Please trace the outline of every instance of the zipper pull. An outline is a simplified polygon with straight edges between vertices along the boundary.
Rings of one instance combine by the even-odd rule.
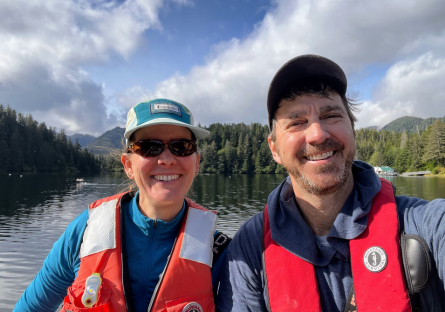
[[[153,228],[156,229],[157,224],[157,220],[155,219],[154,218]]]

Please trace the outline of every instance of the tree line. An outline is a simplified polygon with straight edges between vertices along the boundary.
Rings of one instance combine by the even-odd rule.
[[[114,153],[117,157],[96,156],[86,149],[82,149],[78,142],[73,143],[67,136],[64,130],[57,132],[55,128],[49,127],[43,122],[39,124],[30,114],[23,115],[10,108],[0,105],[0,172],[27,171],[94,171],[98,170],[119,171],[123,169],[119,159],[119,152]],[[445,122],[439,119],[422,132],[418,127],[415,133],[370,129],[356,129],[357,159],[367,162],[374,166],[390,166],[398,172],[430,170],[434,173],[445,172]],[[245,124],[226,124],[216,123],[202,128],[210,130],[210,135],[199,142],[201,156],[200,173],[246,174],[259,173],[286,173],[285,168],[274,161],[267,142],[269,131],[268,126],[257,123]]]
[[[215,173],[234,174],[239,173],[243,174],[256,173],[285,173],[286,171],[283,166],[277,164],[273,158],[269,148],[267,139],[269,134],[269,130],[268,126],[257,123],[251,123],[249,126],[243,123],[237,124],[224,124],[216,123],[204,128],[210,131],[210,135],[199,142],[201,153],[200,173]]]
[[[67,136],[63,128],[59,133],[52,127],[48,128],[44,122],[39,123],[32,118],[31,114],[24,115],[7,106],[0,105],[0,172],[5,173],[9,172],[38,171],[71,171],[75,172],[80,171],[84,172],[100,170],[101,164],[99,159],[86,149],[82,149],[78,142],[73,143]]]
[[[399,172],[430,170],[434,173],[445,172],[445,122],[437,120],[424,131],[418,130],[414,133],[369,129],[362,129],[356,130],[356,138],[357,152],[355,158],[369,163],[374,166],[389,166]],[[227,124],[215,123],[203,128],[210,130],[210,135],[198,142],[201,155],[200,173],[243,174],[264,173],[269,174],[286,172],[283,166],[277,164],[273,159],[268,145],[267,138],[269,134],[268,126],[257,123],[245,124]],[[116,171],[123,169],[117,156],[116,158],[103,158],[103,170]]]
[[[415,133],[387,131],[383,130],[378,131],[374,129],[361,129],[356,131],[357,152],[356,158],[369,163],[374,166],[390,166],[399,173],[429,170],[433,173],[445,173],[445,122],[438,119],[423,132],[418,127]]]
[[[423,132],[419,129],[414,133],[389,131],[372,129],[362,129],[356,130],[357,153],[355,158],[369,163],[374,166],[389,166],[399,172],[430,170],[434,173],[445,172],[445,122],[438,119]],[[200,141],[202,160],[200,167],[200,173],[222,173],[226,174],[239,173],[286,173],[285,169],[274,161],[268,145],[267,138],[269,134],[269,130],[267,126],[256,123],[248,124],[222,124],[216,123],[205,128],[211,133],[208,137]]]

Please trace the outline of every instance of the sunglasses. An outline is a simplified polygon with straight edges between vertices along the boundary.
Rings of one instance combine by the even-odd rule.
[[[155,140],[149,139],[137,141],[128,146],[127,152],[131,151],[140,156],[145,157],[155,157],[160,155],[163,151],[166,144],[173,155],[183,157],[191,155],[197,151],[197,145],[194,141],[186,139],[180,139],[168,141]]]

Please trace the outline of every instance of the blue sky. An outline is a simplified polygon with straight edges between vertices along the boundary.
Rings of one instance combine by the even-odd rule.
[[[347,73],[349,94],[363,101],[357,127],[381,126],[401,116],[440,117],[445,116],[445,18],[445,2],[438,0],[411,2],[395,0],[383,2],[348,0],[274,0],[227,1],[203,0],[128,0],[124,1],[94,0],[44,0],[36,1],[17,0],[0,2],[0,103],[11,107],[24,114],[30,113],[37,121],[66,130],[69,134],[84,133],[98,135],[116,126],[124,127],[126,113],[130,107],[141,101],[157,97],[164,97],[176,100],[187,105],[201,124],[220,123],[257,122],[267,124],[266,102],[267,88],[275,72],[288,60],[298,55],[311,53],[326,56],[339,64]]]
[[[144,33],[139,49],[127,59],[115,54],[112,61],[104,66],[91,66],[88,70],[94,80],[106,82],[107,89],[118,90],[122,87],[126,88],[139,84],[143,85],[147,88],[154,89],[158,81],[170,78],[176,71],[184,75],[195,65],[202,65],[207,55],[211,53],[212,46],[232,38],[244,38],[252,32],[254,25],[262,20],[267,10],[274,6],[270,1],[258,0],[235,0],[219,1],[211,0],[205,1],[193,1],[192,5],[182,5],[170,3],[158,13],[162,24],[162,29],[150,29]]]

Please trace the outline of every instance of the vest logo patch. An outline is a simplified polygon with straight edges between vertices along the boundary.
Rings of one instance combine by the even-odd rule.
[[[195,302],[191,302],[186,305],[182,311],[183,312],[203,312],[201,305]]]
[[[387,263],[387,254],[382,248],[375,246],[368,248],[365,253],[363,259],[365,267],[371,272],[377,273],[380,272],[386,267]]]

